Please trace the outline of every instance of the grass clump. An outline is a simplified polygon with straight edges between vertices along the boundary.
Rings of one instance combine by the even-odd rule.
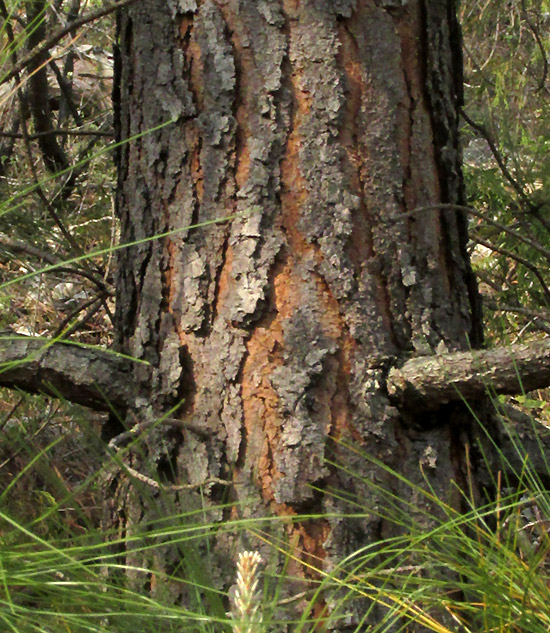
[[[428,485],[414,484],[380,463],[375,465],[411,489],[410,499],[423,499],[422,508],[431,508],[428,516],[374,481],[366,482],[380,501],[376,510],[354,500],[357,517],[374,514],[395,527],[394,536],[371,543],[341,560],[330,571],[308,558],[310,582],[290,575],[291,566],[267,567],[263,592],[258,573],[265,555],[303,562],[307,556],[265,532],[265,525],[277,519],[219,520],[220,514],[231,515],[230,506],[204,509],[199,503],[184,513],[166,496],[151,488],[148,504],[159,511],[125,531],[101,529],[96,514],[87,512],[81,501],[106,492],[104,475],[118,465],[109,462],[71,486],[59,482],[59,441],[48,442],[39,453],[29,452],[27,465],[14,477],[0,496],[0,629],[19,632],[52,631],[124,633],[128,631],[191,631],[249,633],[282,630],[297,632],[349,628],[358,632],[403,631],[537,633],[550,627],[550,494],[544,484],[550,473],[537,471],[534,460],[526,455],[514,426],[507,426],[508,442],[516,448],[516,459],[499,452],[500,464],[491,474],[492,492],[481,503],[473,485],[467,491],[455,489],[461,503],[453,505],[438,497]],[[222,592],[213,572],[218,562],[212,545],[224,534],[235,542],[262,541],[262,555],[250,549],[240,553],[230,593]],[[14,502],[26,479],[39,476],[43,482],[32,514]],[[307,590],[289,598],[284,587],[297,586],[299,580]],[[296,516],[293,521],[306,521],[324,517]],[[159,572],[158,560],[173,561]],[[544,451],[545,439],[540,429],[540,451]],[[344,496],[343,490],[323,493]],[[359,620],[349,615],[363,613]]]

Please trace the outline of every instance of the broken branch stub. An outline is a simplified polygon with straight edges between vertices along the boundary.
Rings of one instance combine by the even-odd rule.
[[[116,410],[121,411],[133,406],[136,396],[132,376],[132,360],[108,351],[38,338],[10,334],[0,339],[0,386],[19,389],[32,393],[43,393],[89,407],[95,410],[104,411]]]
[[[398,407],[419,407],[426,410],[434,410],[444,404],[463,399],[467,401],[481,398],[488,393],[501,394],[518,394],[550,386],[550,339],[522,345],[514,345],[487,350],[449,353],[412,358],[399,367],[390,369],[387,381],[387,389],[391,400]]]

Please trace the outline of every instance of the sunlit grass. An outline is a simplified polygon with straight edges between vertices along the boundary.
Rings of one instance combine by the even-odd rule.
[[[106,529],[78,503],[86,495],[104,504],[110,494],[106,479],[110,474],[123,481],[129,478],[120,462],[126,454],[96,455],[97,470],[70,487],[60,474],[61,437],[44,443],[41,449],[27,445],[26,464],[6,481],[0,502],[0,631],[96,631],[118,633],[129,631],[215,631],[249,633],[286,629],[299,633],[338,627],[348,621],[359,631],[428,630],[443,633],[458,631],[477,633],[537,633],[550,628],[550,539],[549,535],[550,495],[543,484],[550,474],[533,469],[534,455],[526,456],[521,440],[510,425],[508,440],[518,456],[511,461],[495,446],[499,459],[492,461],[492,489],[486,494],[474,494],[473,474],[468,489],[455,489],[458,506],[436,496],[427,479],[414,484],[354,446],[340,445],[340,455],[356,453],[410,490],[402,498],[380,483],[362,478],[340,462],[329,464],[360,480],[378,501],[375,509],[342,490],[316,491],[346,500],[350,512],[347,516],[298,515],[284,521],[302,522],[337,518],[351,521],[374,515],[395,527],[396,536],[368,544],[327,568],[322,561],[303,554],[286,540],[278,517],[220,520],[220,516],[242,516],[246,504],[206,507],[199,504],[183,512],[170,495],[130,479],[126,493],[134,486],[152,512],[137,522],[121,520],[118,526]],[[255,543],[265,560],[284,561],[267,567],[259,578],[260,558],[252,549],[241,555],[231,588],[221,589],[212,544],[226,536],[237,542]],[[23,432],[18,440],[17,427],[10,434],[11,451],[28,442]],[[176,554],[179,565],[158,566],[168,551]],[[287,562],[293,560],[292,570],[307,568],[308,573],[296,578]],[[142,437],[126,448],[139,455]],[[405,499],[422,499],[424,511]],[[20,495],[34,485],[26,502]],[[302,587],[289,597],[288,587]],[[38,476],[43,490],[36,488]]]

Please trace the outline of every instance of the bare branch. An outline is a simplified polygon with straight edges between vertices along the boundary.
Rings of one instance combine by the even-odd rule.
[[[486,141],[504,177],[506,178],[523,202],[530,208],[532,204],[520,183],[516,180],[507,167],[505,161],[489,131],[482,125],[473,121],[462,109],[461,111],[461,115],[468,124],[474,129],[479,132]]]
[[[119,355],[103,350],[58,342],[46,339],[8,334],[0,338],[0,386],[19,389],[31,393],[43,393],[89,407],[97,411],[123,410],[133,407],[136,395],[134,391],[132,377],[132,361]]]
[[[105,299],[105,295],[97,294],[79,305],[61,322],[53,333],[53,339],[61,336],[65,337],[69,337],[71,334],[85,326],[88,321],[100,310]],[[86,314],[79,320],[75,321],[75,317],[85,310],[87,310]]]
[[[474,400],[483,397],[488,391],[497,394],[519,394],[550,386],[550,339],[526,344],[503,347],[487,350],[448,353],[429,356],[417,357],[407,361],[402,367],[390,369],[387,384],[388,393],[392,401],[398,406],[421,408],[425,410],[434,410],[446,403],[463,399]]]
[[[532,272],[537,278],[541,286],[548,304],[550,304],[550,291],[545,282],[544,278],[535,265],[528,260],[515,253],[501,247],[499,247],[490,242],[471,235],[471,239],[477,243],[491,250],[516,261],[524,266]]]
[[[395,367],[390,370],[387,381],[387,390],[390,398],[396,406],[426,410],[434,410],[444,404],[462,399],[473,400],[483,397],[487,392],[516,394],[550,386],[550,338],[543,341],[479,351],[459,352],[418,357],[409,360],[399,368]],[[132,379],[133,361],[108,351],[33,337],[11,335],[0,337],[0,386],[16,388],[33,393],[44,392],[100,411],[134,409],[136,397]]]
[[[84,270],[74,267],[66,266],[48,251],[42,250],[30,244],[24,242],[11,239],[0,233],[0,251],[4,248],[12,253],[23,252],[49,264],[55,267],[55,273],[61,273],[70,274],[88,279],[97,287],[99,291],[113,296],[114,291],[103,278],[91,271]]]
[[[550,261],[550,250],[539,243],[530,238],[526,237],[502,224],[492,219],[489,215],[471,207],[449,203],[437,203],[419,207],[407,212],[399,214],[385,221],[395,222],[408,217],[411,217],[419,213],[438,210],[453,210],[459,212],[468,213],[473,216],[482,219],[502,232],[514,237],[517,241],[521,242],[536,250],[548,260]]]
[[[109,4],[96,11],[87,14],[69,23],[46,39],[44,43],[30,51],[26,56],[13,65],[12,69],[0,78],[0,83],[4,83],[17,76],[18,73],[29,65],[35,59],[48,51],[73,30],[77,29],[86,24],[90,23],[115,11],[120,8],[130,5],[137,0],[119,0],[121,1]]]
[[[500,304],[495,301],[489,299],[484,301],[484,306],[494,311],[513,314],[520,315],[529,319],[534,329],[550,334],[550,326],[545,324],[550,324],[550,314],[548,313],[535,311],[535,310],[519,306]]]

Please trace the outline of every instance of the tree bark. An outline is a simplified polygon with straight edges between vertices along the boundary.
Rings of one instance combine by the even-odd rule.
[[[148,441],[149,459],[127,469],[145,483],[162,478],[176,508],[206,505],[214,519],[280,516],[273,538],[284,536],[299,564],[288,573],[316,578],[315,566],[329,571],[347,555],[394,533],[396,526],[374,514],[342,519],[357,506],[376,508],[381,501],[369,479],[408,503],[414,503],[414,490],[376,464],[381,463],[459,506],[450,493],[454,483],[476,487],[476,453],[467,448],[477,440],[475,426],[459,398],[481,399],[488,380],[496,392],[508,393],[547,385],[548,345],[516,347],[506,350],[476,351],[482,344],[480,304],[466,249],[467,230],[458,138],[458,111],[461,101],[460,35],[452,0],[141,0],[119,15],[115,102],[119,141],[117,206],[123,243],[143,242],[121,251],[118,265],[117,314],[119,350],[141,362],[63,344],[23,338],[0,345],[0,384],[53,394],[99,409],[127,410],[131,431],[118,434],[113,446],[145,429],[154,429]],[[124,479],[105,502],[111,520],[131,534],[136,523],[162,518],[165,508]],[[267,547],[240,534],[220,536],[212,546],[210,564],[216,586],[225,590],[231,581],[236,550],[244,546]],[[154,563],[168,574],[181,563],[173,552]],[[128,554],[128,567],[139,573],[148,551]],[[346,625],[355,628],[363,607],[355,605]],[[419,499],[417,520],[434,509]],[[333,607],[336,597],[320,595],[320,607]],[[173,600],[184,603],[186,596],[175,586]],[[219,501],[234,501],[234,508],[217,509]],[[323,518],[291,520],[301,514]]]
[[[389,398],[385,383],[393,362],[404,355],[431,355],[442,345],[453,352],[481,345],[479,301],[466,250],[467,224],[464,213],[437,209],[418,218],[407,213],[420,206],[463,203],[457,112],[461,97],[460,46],[453,0],[314,0],[141,1],[122,13],[119,23],[120,60],[117,96],[120,139],[133,139],[120,148],[117,204],[123,243],[175,230],[180,232],[122,250],[119,263],[117,310],[120,349],[150,364],[133,366],[133,377],[148,406],[132,413],[139,419],[160,416],[180,402],[179,415],[202,428],[208,439],[193,433],[171,439],[170,468],[174,482],[198,484],[214,477],[234,481],[230,489],[207,485],[195,502],[214,505],[222,499],[243,503],[242,510],[220,511],[220,521],[239,511],[244,516],[319,514],[327,518],[287,523],[284,531],[298,558],[328,569],[348,553],[391,534],[394,527],[373,515],[345,521],[337,516],[354,508],[331,489],[374,508],[378,501],[368,480],[379,481],[407,500],[412,491],[359,454],[343,448],[339,441],[351,443],[419,484],[427,481],[435,493],[447,496],[454,480],[463,486],[466,477],[465,446],[472,441],[472,423],[459,404],[433,411],[428,428],[421,412],[400,410]],[[215,544],[212,572],[219,587],[227,587],[232,570],[227,563],[243,543],[226,535]],[[126,498],[125,517],[150,516],[150,507],[136,495]],[[190,225],[237,214],[230,220],[191,231]],[[158,447],[152,451],[153,468],[165,462]],[[348,472],[330,465],[334,461],[347,464]]]

